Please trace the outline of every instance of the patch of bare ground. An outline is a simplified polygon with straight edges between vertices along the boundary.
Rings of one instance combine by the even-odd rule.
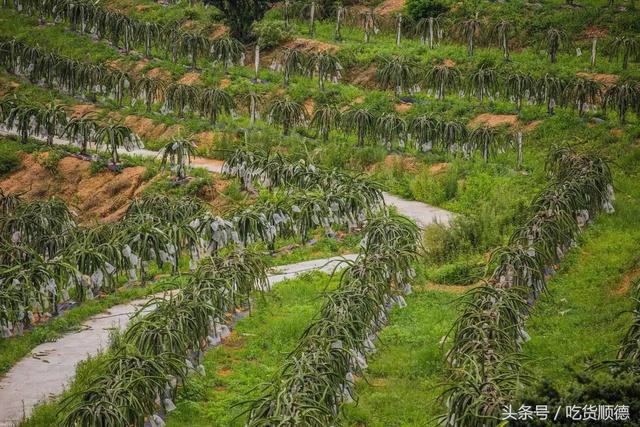
[[[140,116],[130,115],[124,119],[124,124],[136,133],[139,137],[146,139],[152,139],[162,141],[166,141],[179,134],[182,130],[182,126],[177,124],[169,126],[163,123],[156,124],[152,119]]]
[[[494,127],[507,126],[515,129],[518,128],[525,132],[533,131],[541,122],[540,120],[534,121],[524,125],[519,121],[517,115],[498,115],[487,113],[483,113],[472,119],[467,125],[471,128],[476,128],[482,126]]]
[[[605,74],[582,72],[576,72],[576,76],[584,79],[594,81],[600,83],[605,86],[609,86],[613,85],[621,78],[617,75],[611,74]]]
[[[469,127],[474,128],[482,126],[496,127],[505,125],[514,126],[518,123],[517,115],[497,115],[486,113],[484,113],[477,116],[468,123]]]
[[[210,37],[213,39],[219,38],[223,36],[229,32],[229,27],[225,25],[219,25],[211,32]]]
[[[438,163],[432,164],[429,168],[429,173],[432,175],[438,175],[445,172],[449,169],[450,163],[446,163],[444,162],[442,163]]]
[[[377,70],[376,66],[372,64],[367,68],[364,69],[359,67],[356,67],[348,71],[345,77],[345,80],[355,85],[363,86],[363,87],[371,89],[375,88],[377,84],[376,78]]]
[[[196,72],[188,72],[182,76],[178,81],[178,83],[182,84],[191,85],[196,85],[200,83],[201,82],[201,78],[200,73]]]
[[[330,52],[334,53],[338,51],[340,47],[334,44],[323,42],[318,40],[303,38],[296,38],[284,44],[283,47],[295,49],[303,51],[308,53],[315,52]]]
[[[446,66],[447,67],[451,67],[449,68],[456,66],[456,62],[454,60],[447,58],[443,60],[442,64]]]
[[[387,155],[383,161],[372,165],[369,168],[370,171],[384,170],[395,169],[399,169],[413,173],[417,173],[419,166],[418,161],[414,158],[409,156],[405,156],[394,154],[390,154],[392,155]]]
[[[304,103],[304,107],[307,115],[310,117],[312,116],[315,110],[315,102],[312,98],[308,98]]]
[[[77,104],[70,107],[69,116],[73,118],[81,117],[86,114],[98,112],[98,108],[93,104]]]
[[[408,111],[412,108],[412,104],[408,103],[404,103],[403,102],[395,104],[394,109],[396,112],[400,113],[404,113]]]
[[[622,281],[618,287],[612,290],[612,295],[627,295],[630,291],[632,287],[640,277],[640,266],[627,273],[624,277]]]
[[[219,88],[221,89],[225,89],[231,85],[231,80],[227,78],[224,78],[220,80],[219,84]]]
[[[386,0],[376,8],[376,13],[382,16],[390,15],[399,12],[403,9],[405,4],[405,0]]]
[[[450,293],[457,294],[462,294],[475,287],[479,286],[481,284],[465,285],[466,286],[458,285],[447,285],[432,283],[428,283],[426,284],[413,287],[417,291],[434,291]]]
[[[59,197],[67,202],[73,211],[77,213],[81,222],[91,222],[95,220],[109,222],[120,219],[126,211],[133,197],[137,196],[145,186],[142,177],[146,169],[142,166],[127,168],[117,174],[107,171],[91,174],[89,162],[71,156],[61,159],[57,166],[57,172],[53,174],[43,166],[36,156],[24,154],[22,168],[1,181],[0,186],[5,192],[11,194],[20,193],[28,200],[40,199],[52,197]],[[46,156],[47,152],[39,155]]]
[[[172,77],[170,72],[161,68],[157,67],[152,69],[147,72],[147,77],[161,80],[167,82],[172,80]]]
[[[1,82],[0,83],[0,96],[4,96],[11,93],[20,86],[20,84],[16,82],[10,81],[3,81]]]

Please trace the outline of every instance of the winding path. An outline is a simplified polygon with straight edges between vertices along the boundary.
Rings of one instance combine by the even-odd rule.
[[[108,346],[110,333],[114,329],[124,330],[129,323],[131,316],[151,298],[170,294],[164,292],[153,296],[112,307],[103,313],[90,318],[82,324],[80,331],[68,334],[54,342],[41,344],[32,350],[31,357],[26,357],[19,361],[0,381],[0,427],[16,426],[23,418],[29,417],[36,405],[61,394],[74,377],[78,363],[97,354]],[[271,286],[309,271],[321,271],[329,274],[345,265],[343,261],[356,259],[356,254],[303,262],[273,268],[268,277]]]
[[[406,200],[394,195],[385,192],[383,195],[386,206],[394,206],[399,213],[414,220],[421,228],[433,223],[448,224],[453,217],[452,213],[443,209],[437,208],[421,202]],[[200,157],[196,157],[191,160],[193,166],[202,168],[214,173],[221,173],[224,161]],[[122,149],[118,149],[119,154],[149,158],[154,158],[159,156],[161,152],[145,149],[137,149],[129,151]],[[71,141],[66,139],[54,138],[54,144],[64,146],[74,145]],[[15,133],[0,126],[0,135],[15,135]],[[31,138],[46,142],[45,138],[33,136]]]

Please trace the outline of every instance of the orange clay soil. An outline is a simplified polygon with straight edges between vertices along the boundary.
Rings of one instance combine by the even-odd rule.
[[[146,168],[140,166],[127,168],[120,173],[116,174],[106,171],[91,175],[90,162],[73,157],[66,157],[60,160],[57,167],[57,173],[53,174],[41,165],[42,160],[47,157],[47,152],[37,155],[23,154],[23,167],[0,182],[0,188],[8,194],[21,194],[26,200],[43,199],[55,196],[63,199],[78,216],[81,222],[89,222],[96,220],[108,222],[117,220],[123,216],[132,199],[141,192],[145,185],[142,178]]]

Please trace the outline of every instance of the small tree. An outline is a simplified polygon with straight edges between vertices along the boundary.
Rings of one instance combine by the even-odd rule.
[[[632,82],[628,81],[622,81],[608,88],[605,92],[603,106],[605,109],[612,108],[618,113],[619,121],[622,126],[625,122],[626,113],[631,109],[635,110],[636,114],[640,114],[640,87]]]
[[[415,117],[410,121],[408,129],[414,139],[416,144],[416,148],[424,152],[430,151],[433,146],[433,142],[437,139],[440,126],[439,121],[434,117],[427,115],[421,115]]]
[[[334,104],[324,104],[315,109],[310,125],[313,128],[317,130],[323,141],[327,142],[330,131],[337,127],[341,119],[341,112]]]
[[[253,36],[251,29],[254,22],[260,21],[270,6],[270,2],[266,0],[204,0],[204,3],[213,5],[223,12],[227,24],[230,28],[233,37],[244,42],[250,41]]]
[[[228,73],[228,68],[234,64],[240,62],[244,54],[244,45],[238,40],[226,35],[227,36],[219,37],[212,42],[210,51],[214,59],[222,63],[225,75]]]
[[[258,117],[259,111],[259,106],[262,101],[262,95],[254,91],[251,91],[243,96],[244,101],[247,102],[249,110],[250,118],[250,123],[252,127],[255,126],[256,121]]]
[[[563,95],[565,86],[563,80],[553,75],[546,73],[538,82],[537,96],[538,102],[545,102],[547,107],[548,114],[554,114],[554,108]]]
[[[68,122],[63,132],[73,143],[80,143],[81,150],[81,154],[86,154],[88,146],[94,139],[97,126],[95,119],[91,117],[91,113],[86,113],[78,117],[73,118]]]
[[[382,59],[382,64],[377,71],[377,78],[380,83],[385,89],[389,88],[393,88],[397,97],[414,85],[416,80],[416,73],[417,65],[413,59],[402,56],[394,56],[394,57]]]
[[[565,43],[567,38],[566,34],[563,30],[555,28],[548,29],[546,34],[547,42],[547,49],[552,64],[557,62],[557,55],[560,49]]]
[[[315,70],[318,74],[319,82],[319,87],[322,92],[325,88],[325,81],[328,79],[335,79],[339,78],[342,67],[337,57],[329,52],[320,52],[310,56],[307,62],[307,66],[311,75],[312,75]]]
[[[168,165],[175,171],[176,177],[180,180],[184,180],[187,176],[188,171],[190,167],[192,157],[195,157],[197,146],[193,140],[189,139],[176,138],[165,145],[161,151],[162,156],[161,167],[164,168]]]
[[[304,124],[306,120],[306,113],[303,105],[297,102],[287,99],[276,99],[269,107],[268,112],[269,122],[278,124],[283,127],[283,135],[289,135],[291,128],[297,126]]]
[[[335,33],[334,37],[336,41],[343,41],[342,32],[342,27],[343,21],[346,19],[347,9],[340,3],[336,5],[336,20]]]
[[[610,43],[609,48],[612,57],[618,57],[622,54],[623,64],[623,68],[625,71],[628,67],[629,60],[634,57],[638,60],[640,60],[640,43],[636,37],[628,36],[618,36]]]
[[[534,94],[535,88],[535,81],[531,75],[517,72],[508,76],[506,80],[506,95],[516,101],[517,112],[521,110],[522,102],[526,97],[530,97]]]
[[[469,77],[468,85],[469,93],[475,93],[482,104],[485,96],[490,96],[494,93],[497,86],[497,74],[494,68],[486,66],[485,64],[481,64]]]
[[[357,108],[351,108],[344,112],[342,116],[342,128],[346,131],[356,131],[358,141],[357,145],[360,147],[364,146],[364,142],[367,136],[371,135],[375,128],[376,119],[369,109],[356,107]]]
[[[595,104],[600,97],[601,93],[601,84],[592,80],[578,78],[570,81],[566,88],[566,98],[572,101],[574,107],[578,107],[579,116],[583,116],[585,104]]]
[[[482,126],[472,130],[469,136],[469,141],[473,150],[480,150],[484,162],[487,163],[490,156],[495,156],[497,150],[499,146],[500,138],[500,133],[496,128],[488,126]]]
[[[462,38],[464,39],[467,45],[467,52],[469,56],[473,55],[475,47],[475,38],[480,36],[482,26],[477,14],[474,18],[463,20],[458,23],[458,29]]]
[[[200,112],[211,120],[212,124],[216,124],[220,114],[230,113],[234,106],[234,102],[233,99],[229,93],[223,89],[217,88],[210,88],[203,91],[200,96]]]
[[[509,59],[509,34],[512,29],[512,25],[510,21],[501,20],[494,26],[493,30],[493,34],[503,52],[503,57],[507,62]]]
[[[397,114],[391,113],[385,113],[378,117],[376,121],[375,128],[376,135],[381,138],[383,143],[387,150],[391,150],[392,144],[395,140],[399,140],[401,148],[404,148],[404,143],[407,132],[407,122],[401,118]]]
[[[37,119],[38,125],[43,127],[47,138],[47,145],[53,145],[53,140],[55,136],[61,133],[67,123],[67,116],[63,106],[54,102],[52,102],[40,109]]]
[[[460,79],[460,71],[453,67],[448,66],[444,64],[439,64],[434,66],[429,70],[427,72],[425,78],[427,86],[436,92],[438,99],[443,100],[445,97],[447,90],[452,90],[456,88]]]
[[[290,80],[291,76],[302,72],[305,68],[307,61],[307,57],[301,50],[290,48],[286,48],[283,53],[282,58],[283,75],[284,75],[283,83],[285,87],[289,85]]]
[[[179,48],[183,55],[191,58],[191,68],[195,70],[197,67],[197,58],[200,56],[205,54],[209,49],[209,41],[203,35],[187,32],[188,33],[183,33],[179,39]]]
[[[371,34],[378,31],[378,15],[374,11],[373,7],[371,7],[366,11],[361,13],[362,24],[364,32],[364,40],[367,44],[370,40]]]
[[[117,124],[112,124],[104,126],[100,126],[97,130],[95,138],[98,147],[104,144],[111,153],[111,159],[113,164],[119,163],[119,158],[118,149],[121,147],[128,151],[142,147],[139,137],[129,128],[123,125]]]
[[[166,87],[165,100],[165,104],[174,111],[178,113],[180,117],[183,117],[185,108],[189,107],[191,110],[195,110],[195,108],[198,104],[200,95],[199,90],[195,87],[187,84],[177,83],[173,83]]]
[[[11,110],[8,115],[6,121],[7,129],[15,128],[19,134],[21,143],[26,144],[30,135],[35,128],[31,125],[39,126],[37,120],[40,114],[40,108],[34,105],[26,104],[16,104]]]
[[[417,24],[417,30],[420,35],[421,43],[425,44],[428,39],[429,48],[432,49],[434,48],[435,43],[434,43],[436,35],[439,34],[442,20],[441,16],[430,16],[425,18],[420,19]]]
[[[155,102],[164,98],[165,97],[166,85],[162,80],[145,76],[135,81],[133,90],[135,97],[143,99],[146,106],[146,111],[150,112],[154,103]]]

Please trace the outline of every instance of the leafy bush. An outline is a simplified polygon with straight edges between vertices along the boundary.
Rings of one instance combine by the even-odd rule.
[[[262,48],[268,50],[274,48],[291,39],[294,34],[292,28],[287,26],[285,22],[281,20],[264,20],[253,25],[253,30],[257,37],[260,39]]]
[[[22,163],[21,159],[17,152],[11,147],[3,145],[0,145],[0,176],[4,176],[16,170],[21,167]]]
[[[107,169],[108,163],[105,159],[99,158],[99,159],[91,161],[90,166],[90,171],[91,175],[94,175],[99,173]]]
[[[447,173],[433,176],[428,170],[422,170],[415,178],[410,185],[411,190],[415,198],[430,204],[439,205],[455,198],[458,188],[458,175],[457,171],[453,170]]]
[[[484,264],[471,263],[465,260],[466,261],[455,262],[450,264],[446,264],[441,267],[434,270],[428,276],[429,279],[439,284],[460,285],[467,285],[475,283],[484,276],[485,266]]]
[[[543,380],[530,396],[525,397],[523,405],[547,405],[551,408],[556,408],[560,406],[579,405],[624,405],[629,407],[630,421],[603,421],[595,422],[590,425],[619,426],[637,426],[638,416],[640,412],[640,373],[632,370],[616,369],[612,370],[592,371],[575,374],[575,381],[567,391],[555,387],[553,383],[547,379]],[[513,425],[521,426],[562,425],[576,425],[581,424],[585,422],[565,418],[564,409],[553,423],[536,419],[520,422],[513,422]],[[521,404],[517,404],[512,407],[519,408]]]
[[[447,12],[450,8],[439,1],[429,0],[407,0],[406,5],[406,10],[410,17],[417,21],[423,18],[434,17]]]
[[[67,155],[64,152],[60,150],[55,149],[50,151],[36,155],[36,161],[46,170],[53,175],[57,175],[59,171],[58,170],[58,162]]]
[[[460,216],[453,220],[450,226],[446,226],[438,224],[430,225],[424,229],[424,245],[427,262],[433,264],[440,264],[453,261],[463,254],[481,253],[501,243],[502,236],[496,223],[496,214],[482,204],[477,214],[468,217]]]

